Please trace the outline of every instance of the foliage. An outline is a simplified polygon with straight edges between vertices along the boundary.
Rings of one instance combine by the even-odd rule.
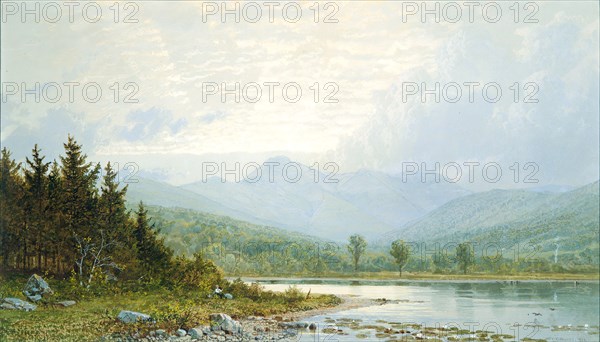
[[[64,146],[65,151],[59,162],[45,162],[37,145],[33,147],[31,159],[27,157],[25,168],[16,163],[7,149],[3,148],[0,163],[0,203],[2,207],[0,214],[0,255],[2,271],[14,273],[34,271],[71,279],[71,284],[93,288],[96,282],[101,286],[110,281],[136,279],[151,282],[158,280],[166,285],[199,288],[208,288],[210,283],[222,280],[222,273],[213,263],[197,256],[191,260],[183,258],[174,259],[172,250],[168,248],[148,215],[143,203],[139,204],[136,215],[132,215],[126,207],[125,199],[127,188],[118,182],[118,172],[108,162],[102,176],[100,165],[89,162],[81,147],[70,135]]]
[[[394,258],[399,269],[399,274],[401,278],[402,275],[402,268],[407,264],[410,253],[410,249],[409,245],[402,240],[397,240],[392,243],[390,253]]]
[[[360,258],[364,253],[366,249],[367,245],[366,240],[361,236],[357,234],[350,236],[349,241],[347,248],[352,257],[355,271],[358,271],[358,266]]]
[[[459,244],[456,249],[456,258],[461,270],[463,271],[463,274],[466,274],[469,266],[473,264],[475,259],[474,254],[472,243],[464,242]]]

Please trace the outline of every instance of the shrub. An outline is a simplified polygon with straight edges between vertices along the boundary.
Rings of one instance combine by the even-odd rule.
[[[305,298],[305,294],[298,288],[294,285],[295,286],[291,286],[287,289],[285,291],[283,295],[285,302],[290,303],[296,303],[304,300]]]

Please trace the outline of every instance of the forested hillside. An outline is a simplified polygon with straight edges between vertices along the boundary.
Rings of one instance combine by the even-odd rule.
[[[482,249],[488,246],[490,251],[498,251],[507,259],[542,259],[551,263],[568,264],[599,264],[598,234],[600,229],[599,194],[598,181],[580,188],[563,193],[542,193],[519,190],[498,190],[466,196],[452,201],[427,215],[422,219],[387,237],[398,235],[410,241],[426,242],[431,246],[470,241],[476,244]]]
[[[73,137],[69,136],[64,146],[65,152],[59,161],[47,162],[36,144],[33,149],[31,157],[27,157],[25,165],[16,162],[7,148],[3,148],[0,163],[0,271],[19,273],[40,272],[61,277],[69,277],[81,285],[88,287],[97,281],[124,279],[153,279],[166,282],[201,286],[200,282],[193,278],[195,273],[202,274],[207,288],[221,278],[221,272],[210,262],[206,262],[199,257],[192,259],[174,258],[172,250],[165,246],[156,229],[150,224],[146,209],[141,202],[137,205],[135,215],[126,209],[125,198],[127,187],[118,183],[117,172],[109,163],[102,169],[100,165],[87,161],[87,157]],[[176,268],[188,272],[173,272]]]

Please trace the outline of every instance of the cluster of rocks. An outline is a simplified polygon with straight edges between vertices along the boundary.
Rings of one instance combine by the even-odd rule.
[[[36,274],[33,274],[28,280],[22,292],[30,302],[18,298],[10,297],[2,299],[0,297],[0,309],[14,310],[31,311],[36,310],[37,305],[31,303],[37,303],[43,299],[48,299],[54,292],[43,278]],[[76,302],[68,300],[55,303],[55,305],[66,307],[71,306],[76,304]]]
[[[127,341],[131,340],[144,341],[261,341],[296,340],[299,334],[316,330],[316,324],[305,322],[295,322],[283,321],[283,318],[279,316],[272,318],[257,317],[251,316],[245,319],[241,322],[233,319],[228,315],[223,313],[210,314],[210,326],[201,326],[189,329],[190,330],[179,329],[170,333],[163,329],[152,331],[146,336],[133,336],[126,338],[115,338],[119,341]],[[145,322],[153,322],[150,316],[142,313],[127,311],[121,311],[116,319],[124,323]]]

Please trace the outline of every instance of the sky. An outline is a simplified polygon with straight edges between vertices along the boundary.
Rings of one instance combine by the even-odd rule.
[[[412,2],[364,1],[320,2],[316,8],[313,2],[274,2],[273,16],[264,4],[240,3],[238,23],[233,13],[222,18],[222,2],[163,1],[78,4],[71,18],[65,5],[45,7],[41,2],[39,23],[33,14],[24,14],[20,2],[2,2],[1,63],[2,90],[0,143],[21,161],[37,142],[50,160],[58,157],[68,134],[75,135],[92,161],[134,163],[143,176],[181,185],[201,179],[201,163],[262,162],[271,157],[283,155],[308,165],[334,163],[344,172],[368,169],[397,174],[437,168],[455,177],[457,164],[462,172],[461,184],[478,190],[559,184],[579,186],[599,179],[599,45],[598,3],[592,1],[519,3],[518,12],[509,1],[497,7],[478,5],[469,16],[469,7],[450,7],[441,2],[439,23]],[[493,183],[480,172],[486,164],[503,173],[501,179]],[[474,183],[466,182],[467,165],[476,165]],[[239,102],[232,94],[223,96],[222,87],[234,90],[239,83]],[[38,82],[40,102],[23,89],[34,89]],[[538,183],[524,183],[527,176]],[[263,15],[256,21],[257,7]]]

